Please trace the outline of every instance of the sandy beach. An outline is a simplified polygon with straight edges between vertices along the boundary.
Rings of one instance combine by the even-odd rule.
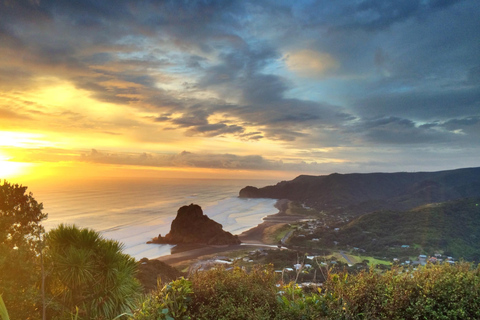
[[[218,254],[240,250],[244,250],[253,249],[261,247],[277,247],[277,243],[273,243],[269,241],[268,236],[271,232],[285,224],[292,223],[306,218],[303,216],[287,214],[283,209],[288,202],[285,200],[279,200],[276,206],[280,210],[277,214],[270,215],[264,218],[262,223],[238,235],[243,244],[237,245],[213,246],[204,246],[168,255],[162,256],[156,259],[173,266],[195,262],[203,257]]]

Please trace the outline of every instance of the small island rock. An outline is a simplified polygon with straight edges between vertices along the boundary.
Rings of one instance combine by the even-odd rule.
[[[229,232],[223,230],[222,225],[204,215],[200,206],[195,204],[182,207],[178,210],[176,218],[172,221],[170,232],[164,237],[160,235],[152,240],[151,243],[170,244],[197,244],[220,245],[240,244],[241,242],[238,237],[233,235]]]

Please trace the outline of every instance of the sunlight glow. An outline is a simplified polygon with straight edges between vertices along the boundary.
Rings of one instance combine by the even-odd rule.
[[[34,133],[19,132],[7,131],[0,131],[0,146],[5,147],[35,148],[44,147],[51,147],[55,145],[48,141],[43,140],[43,135]]]
[[[8,161],[10,158],[5,155],[0,153],[0,179],[7,179],[16,178],[22,175],[28,171],[28,168],[32,166],[31,164],[27,163]]]

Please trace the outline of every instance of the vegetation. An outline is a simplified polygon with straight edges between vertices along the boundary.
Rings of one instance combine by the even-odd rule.
[[[41,251],[42,242],[41,238],[44,230],[40,222],[48,216],[42,212],[44,206],[35,200],[31,193],[26,193],[27,188],[17,184],[11,184],[5,181],[0,186],[0,294],[4,294],[5,303],[9,308],[9,314],[14,319],[34,319],[40,317],[40,260],[38,256]]]
[[[138,271],[136,277],[140,282],[142,286],[145,293],[148,293],[157,289],[159,284],[166,284],[181,277],[182,273],[177,269],[159,260],[143,258],[139,262],[138,267]],[[159,279],[159,274],[161,276]]]
[[[388,257],[415,256],[422,254],[433,255],[436,251],[448,256],[461,257],[471,261],[480,261],[480,249],[477,244],[480,237],[480,198],[470,198],[439,204],[428,205],[405,212],[385,211],[370,213],[359,217],[343,227],[339,231],[327,230],[309,236],[320,238],[319,246],[332,246],[333,241],[337,241],[343,248],[347,245],[364,249],[368,254]],[[402,245],[409,245],[409,248],[402,248]]]
[[[382,274],[370,269],[354,275],[343,272],[329,274],[322,288],[303,288],[292,282],[283,286],[271,268],[265,267],[256,267],[249,273],[240,268],[227,269],[219,268],[208,271],[198,272],[189,280],[182,279],[174,282],[148,297],[132,319],[169,319],[176,312],[182,316],[175,319],[360,319],[478,319],[480,315],[480,269],[469,263],[461,263],[454,265],[445,264],[439,265],[430,264],[417,270],[396,268]],[[277,289],[276,282],[281,285]]]
[[[135,276],[137,264],[133,258],[121,252],[122,247],[117,241],[104,239],[95,231],[88,229],[80,229],[74,226],[61,225],[48,233],[46,241],[46,259],[49,272],[47,279],[47,289],[51,298],[48,310],[50,318],[68,318],[78,310],[78,319],[112,319],[119,314],[129,311],[133,305],[140,291],[140,285]]]
[[[9,317],[8,312],[5,305],[1,294],[0,297],[0,319],[5,320],[9,320]]]
[[[152,293],[140,300],[140,305],[133,315],[134,319],[141,320],[159,320],[161,319],[172,320],[176,319],[181,320],[190,319],[187,308],[191,302],[191,297],[193,293],[192,287],[192,283],[184,278],[180,278],[171,282],[163,287]]]
[[[282,250],[257,251],[251,254],[264,266],[247,264],[247,268],[236,265],[229,269],[221,267],[205,271],[195,271],[188,279],[180,278],[162,286],[159,280],[156,291],[140,297],[140,285],[136,277],[138,263],[131,257],[122,253],[122,246],[118,242],[104,239],[93,230],[61,225],[43,237],[43,228],[40,223],[46,216],[31,194],[25,194],[26,187],[4,183],[0,187],[0,319],[41,319],[42,304],[47,312],[43,319],[167,319],[416,319],[480,319],[480,268],[472,263],[428,264],[417,269],[394,266],[382,271],[367,266],[374,258],[347,256],[354,265],[349,267],[333,256],[316,259],[298,251]],[[351,237],[371,250],[378,244],[393,247],[409,240],[412,250],[427,250],[442,244],[454,252],[475,258],[478,253],[473,241],[479,236],[479,198],[423,207],[404,213],[386,212],[367,215],[353,221],[339,230],[324,234],[322,241],[340,236]],[[142,263],[145,273],[142,277],[148,282],[161,270],[167,270],[171,277],[177,277],[177,273],[166,265],[144,259]],[[297,284],[302,281],[322,281],[322,286],[302,287]],[[298,271],[286,271],[285,265],[302,264]],[[40,294],[43,280],[45,280],[45,295]],[[372,236],[382,240],[371,241]],[[319,237],[313,233],[308,237]]]

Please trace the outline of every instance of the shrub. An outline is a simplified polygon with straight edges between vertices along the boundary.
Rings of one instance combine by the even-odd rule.
[[[327,292],[339,298],[327,301],[329,318],[336,319],[480,319],[480,271],[467,262],[452,266],[447,264],[437,265],[430,264],[415,271],[410,269],[395,268],[383,274],[376,273],[373,269],[351,276],[345,273],[331,275],[325,285]]]
[[[192,288],[192,283],[182,277],[182,278],[171,282],[155,292],[148,295],[135,312],[133,319],[140,320],[157,320],[164,319],[168,320],[179,319],[185,320],[190,318],[187,313],[187,309],[191,301],[191,297],[193,293]]]
[[[275,275],[271,266],[263,267],[255,267],[249,272],[238,267],[228,270],[222,267],[207,271],[197,272],[192,276],[193,289],[194,293],[190,313],[194,319],[274,319],[279,308],[276,298],[276,282]]]

